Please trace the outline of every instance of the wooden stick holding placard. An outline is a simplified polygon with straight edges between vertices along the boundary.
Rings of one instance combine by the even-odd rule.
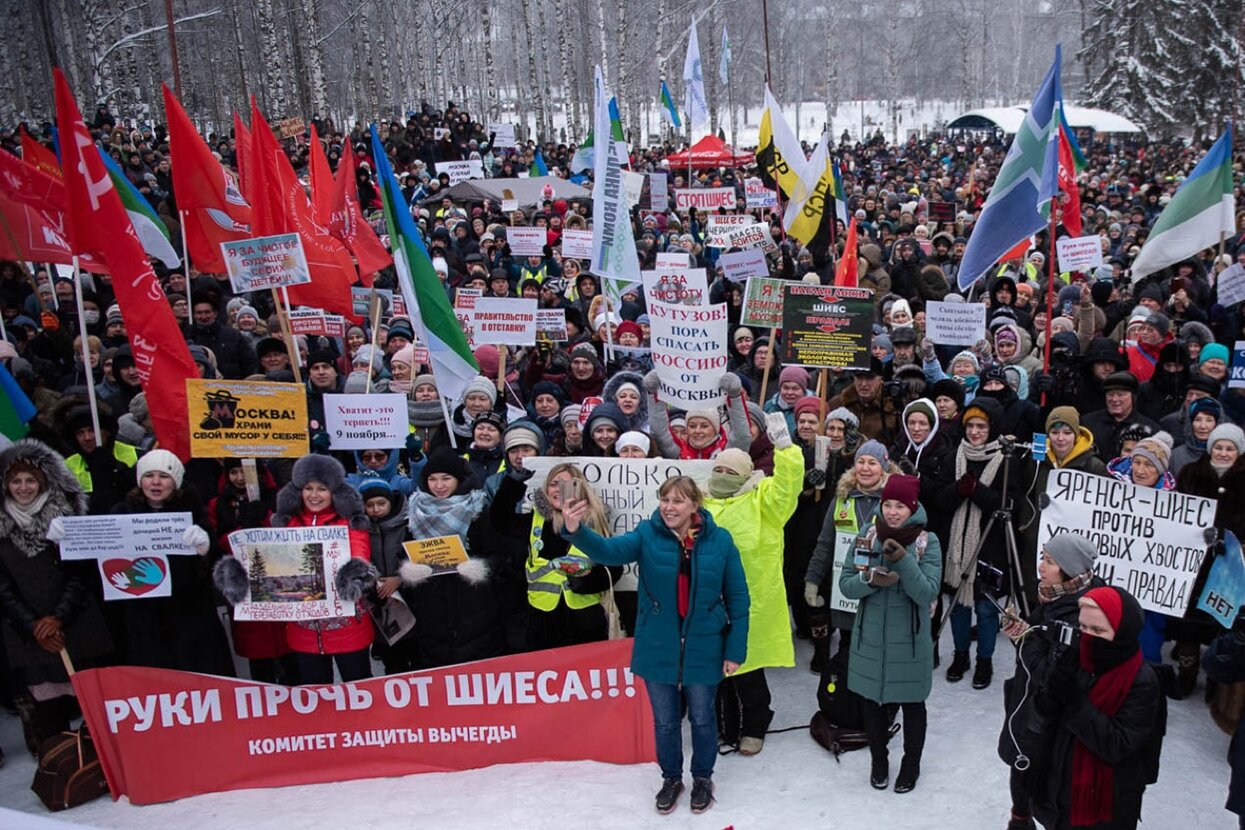
[[[241,459],[241,463],[245,481],[245,487],[248,501],[255,502],[260,501],[261,494],[259,484],[256,460],[250,457]]]
[[[498,393],[505,399],[506,392],[505,387],[506,362],[508,347],[504,345],[497,346],[499,356],[498,367],[498,373],[496,381]]]
[[[302,383],[300,364],[301,359],[290,325],[287,308],[283,304],[276,287],[270,288],[273,303],[277,311],[279,324],[290,356],[290,361],[293,374],[297,383]]]
[[[378,340],[379,322],[381,307],[380,297],[374,287],[371,290],[371,321],[372,327],[370,340],[372,360],[374,360],[378,347]],[[370,359],[367,370],[367,378],[365,386],[365,394],[370,394],[373,373]]]
[[[759,405],[764,407],[766,400],[767,386],[775,350],[774,337],[774,329],[769,329],[769,337],[770,341],[767,347],[766,364],[763,370],[760,392]]]
[[[819,372],[816,392],[819,404],[819,416],[817,430],[819,436],[825,434],[827,410],[828,406],[826,398],[828,393],[829,381],[828,368],[822,368]],[[822,489],[817,489],[814,497],[816,503],[821,501]]]

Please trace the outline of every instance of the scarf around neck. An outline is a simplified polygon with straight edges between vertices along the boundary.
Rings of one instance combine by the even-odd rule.
[[[458,494],[439,499],[424,491],[416,491],[410,498],[408,512],[410,529],[415,540],[455,535],[462,537],[465,545],[470,526],[483,507],[486,495],[482,488],[463,494]]]
[[[975,568],[969,568],[966,577],[964,571],[969,558],[977,552],[982,526],[982,511],[971,498],[965,498],[953,514],[950,536],[950,554],[944,580],[948,586],[956,589],[955,602],[968,607],[972,606],[974,599]],[[955,477],[957,481],[966,474],[969,462],[986,462],[978,478],[979,485],[989,486],[993,484],[1004,459],[997,441],[990,441],[980,447],[974,446],[964,439],[956,452]]]

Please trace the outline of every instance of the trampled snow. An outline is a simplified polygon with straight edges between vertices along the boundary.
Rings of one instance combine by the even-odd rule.
[[[973,691],[968,678],[952,686],[937,670],[929,706],[929,730],[918,788],[905,796],[870,788],[868,750],[846,753],[838,764],[802,730],[769,736],[762,754],[749,758],[733,755],[720,758],[717,765],[718,803],[704,816],[691,816],[685,795],[676,813],[662,818],[653,811],[652,800],[660,782],[656,765],[616,766],[590,762],[510,765],[456,773],[440,773],[266,790],[231,791],[141,808],[103,798],[56,817],[83,826],[141,830],[219,828],[324,830],[406,828],[595,828],[758,828],[860,830],[879,828],[981,830],[1005,827],[1009,811],[1008,771],[995,752],[1002,719],[1002,680],[1013,672],[1014,650],[1002,639],[996,649],[996,682],[986,691]],[[1215,726],[1199,691],[1187,701],[1171,701],[1159,781],[1146,791],[1142,827],[1146,830],[1229,830],[1238,826],[1236,817],[1223,809],[1229,774],[1226,757],[1229,738]],[[809,644],[797,642],[798,667],[768,671],[776,715],[772,727],[805,726],[815,709],[816,678],[808,672]],[[24,747],[17,720],[0,717],[0,741],[9,760],[0,771],[0,808],[47,815],[29,787],[35,767]],[[897,773],[902,735],[892,741],[891,771]],[[949,631],[941,645],[944,661],[950,658]],[[0,813],[0,826],[12,826]]]

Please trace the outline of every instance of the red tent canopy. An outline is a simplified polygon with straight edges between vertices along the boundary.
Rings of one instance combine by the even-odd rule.
[[[694,169],[709,169],[721,167],[747,167],[755,164],[755,154],[751,152],[741,152],[731,147],[715,135],[710,134],[685,151],[671,155],[665,159],[672,170],[685,169],[690,166]]]

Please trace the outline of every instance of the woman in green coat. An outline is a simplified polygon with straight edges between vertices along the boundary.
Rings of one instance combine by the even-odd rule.
[[[892,475],[883,489],[879,520],[859,539],[856,556],[844,563],[839,579],[843,595],[860,601],[854,623],[848,674],[848,688],[864,697],[863,712],[872,760],[871,785],[878,790],[889,786],[887,725],[901,706],[904,720],[904,755],[895,784],[896,793],[911,792],[919,777],[927,721],[925,701],[930,692],[933,667],[933,646],[930,633],[931,613],[941,581],[942,553],[936,535],[926,532],[926,512],[919,502],[920,481],[912,476]]]

